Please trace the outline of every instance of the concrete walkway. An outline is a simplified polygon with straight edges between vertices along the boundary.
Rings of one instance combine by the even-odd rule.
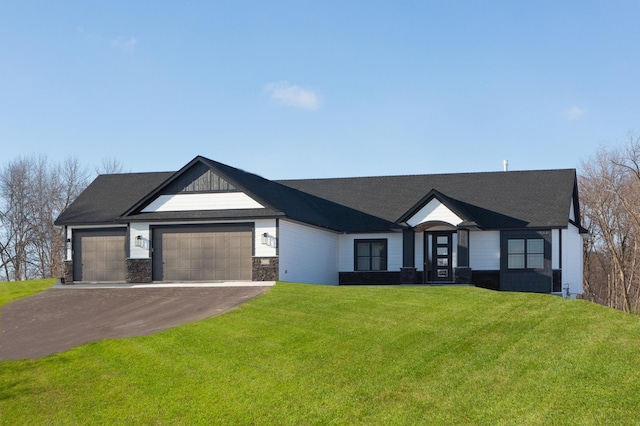
[[[220,314],[268,291],[274,283],[229,283],[166,284],[109,284],[57,285],[50,289],[29,297],[19,299],[0,308],[0,360],[31,358],[37,358],[63,351],[82,344],[104,339],[148,335],[176,326]]]

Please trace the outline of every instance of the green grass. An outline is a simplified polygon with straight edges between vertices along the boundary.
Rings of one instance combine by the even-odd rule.
[[[18,298],[28,296],[51,287],[56,283],[56,278],[50,278],[48,279],[44,279],[24,281],[14,282],[0,282],[0,306],[8,303]]]
[[[152,336],[97,342],[39,360],[0,362],[0,424],[292,424],[640,424],[640,326],[637,317],[579,300],[569,300],[547,295],[501,293],[469,287],[331,287],[279,283],[271,291],[227,314],[172,329]]]

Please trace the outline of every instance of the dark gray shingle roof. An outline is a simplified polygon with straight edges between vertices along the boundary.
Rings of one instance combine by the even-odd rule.
[[[152,173],[129,173],[105,175],[99,175],[55,221],[56,225],[105,224],[115,222],[123,213],[135,203],[157,187],[175,173],[173,172],[154,172]]]
[[[465,215],[466,220],[476,222],[480,227],[489,229],[512,228],[563,227],[567,225],[576,179],[576,172],[572,169],[551,170],[420,175],[291,180],[279,181],[285,185],[351,207],[392,222],[403,220],[406,213],[417,207],[427,194],[434,190],[445,196],[447,200],[441,200]]]
[[[576,185],[575,169],[555,170],[395,176],[291,180],[273,181],[202,157],[197,157],[190,163],[203,162],[262,204],[267,209],[224,211],[168,212],[142,213],[144,206],[178,175],[174,172],[100,175],[56,221],[58,225],[108,223],[132,221],[219,219],[263,217],[283,217],[342,232],[388,231],[425,204],[427,195],[435,196],[466,220],[486,229],[517,228],[564,227],[568,222],[570,205]]]

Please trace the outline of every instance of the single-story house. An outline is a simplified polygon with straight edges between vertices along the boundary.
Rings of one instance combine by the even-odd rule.
[[[261,281],[277,280],[326,284],[469,284],[498,290],[582,294],[583,241],[576,173],[574,169],[288,180],[275,181],[199,156],[176,172],[107,174],[98,176],[56,220],[56,224],[65,227],[67,239],[65,280],[69,282],[155,282],[232,280]]]

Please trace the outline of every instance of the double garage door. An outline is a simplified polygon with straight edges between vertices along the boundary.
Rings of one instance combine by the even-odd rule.
[[[152,231],[153,253],[152,257],[153,269],[152,280],[157,281],[187,281],[252,280],[252,263],[253,229],[252,225],[221,225],[203,226],[192,226],[168,227],[161,226],[154,227]]]
[[[176,281],[243,280],[252,281],[253,225],[236,225],[158,226],[152,228],[152,280],[157,281]],[[127,240],[127,228],[112,228],[97,230],[75,230],[73,236],[73,248],[74,281],[98,282],[103,281],[124,282],[126,278]]]

